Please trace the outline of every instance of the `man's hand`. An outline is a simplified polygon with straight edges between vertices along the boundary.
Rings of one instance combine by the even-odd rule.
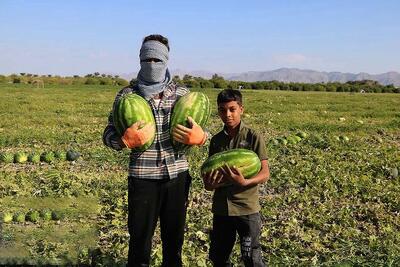
[[[214,170],[210,172],[205,174],[202,178],[203,178],[203,180],[205,187],[206,190],[212,190],[217,188],[225,184],[223,181],[223,175],[218,170]]]
[[[173,130],[172,134],[175,141],[189,145],[202,145],[205,143],[206,139],[206,135],[202,128],[189,116],[187,120],[191,128],[188,128],[182,125],[178,124]]]
[[[231,182],[237,185],[242,186],[247,186],[248,184],[247,180],[246,180],[242,174],[239,169],[234,166],[232,167],[227,166],[226,164],[220,168],[220,170],[223,176],[226,180]]]
[[[138,121],[125,130],[125,132],[121,139],[124,144],[125,144],[127,148],[134,148],[139,147],[147,143],[152,137],[155,130],[154,125],[153,125],[149,123],[144,125],[144,121]],[[138,128],[141,127],[140,129]]]

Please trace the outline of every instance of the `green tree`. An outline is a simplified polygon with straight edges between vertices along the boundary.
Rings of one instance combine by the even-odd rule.
[[[179,76],[180,75],[174,75],[172,79],[172,81],[176,84],[182,84],[182,82]]]
[[[223,89],[227,88],[227,82],[224,80],[225,79],[217,74],[214,74],[211,79],[210,81],[214,84],[214,88],[219,88]]]

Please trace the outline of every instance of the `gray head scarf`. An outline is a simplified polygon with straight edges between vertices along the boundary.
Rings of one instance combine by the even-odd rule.
[[[143,96],[147,99],[151,98],[154,95],[158,94],[163,91],[165,87],[171,81],[171,77],[167,65],[169,57],[169,53],[168,49],[165,45],[158,41],[154,40],[150,40],[145,42],[142,46],[140,52],[140,61],[141,68],[137,76],[139,92]],[[160,62],[146,62],[143,60],[154,58],[161,60]]]

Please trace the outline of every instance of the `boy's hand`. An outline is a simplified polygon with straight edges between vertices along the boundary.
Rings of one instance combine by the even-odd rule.
[[[224,184],[223,180],[224,176],[218,170],[214,170],[210,172],[205,174],[202,178],[203,178],[203,180],[205,187],[206,190],[212,190],[217,188]]]
[[[191,128],[188,128],[182,125],[178,124],[173,130],[172,134],[175,141],[189,145],[202,145],[205,143],[206,139],[206,135],[202,128],[189,116],[187,120]]]
[[[149,124],[149,123],[145,125],[140,129],[138,128],[143,125],[144,121],[138,121],[125,130],[124,134],[121,139],[124,144],[125,144],[127,148],[134,148],[139,147],[145,144],[150,140],[155,129],[154,130],[154,125]]]
[[[227,166],[226,164],[220,168],[221,172],[226,180],[229,181],[230,181],[235,184],[241,186],[247,186],[247,181],[242,174],[239,169],[234,166],[232,167]]]

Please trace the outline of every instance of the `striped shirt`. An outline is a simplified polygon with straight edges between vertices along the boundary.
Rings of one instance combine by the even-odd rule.
[[[155,118],[156,126],[156,133],[154,142],[146,151],[140,152],[131,151],[130,155],[129,170],[129,176],[141,179],[172,179],[177,178],[178,173],[188,170],[188,163],[184,154],[174,151],[170,134],[170,122],[172,109],[176,101],[182,96],[189,92],[186,88],[178,86],[171,82],[163,92],[163,96],[161,100],[157,105],[154,99],[150,98],[148,101],[152,109]],[[136,86],[132,87],[126,87],[119,91],[114,100],[113,109],[110,113],[108,120],[108,124],[105,129],[103,135],[103,141],[105,145],[115,150],[121,150],[122,148],[119,142],[121,137],[117,132],[113,122],[113,111],[120,98],[124,95],[130,93],[139,93]]]

